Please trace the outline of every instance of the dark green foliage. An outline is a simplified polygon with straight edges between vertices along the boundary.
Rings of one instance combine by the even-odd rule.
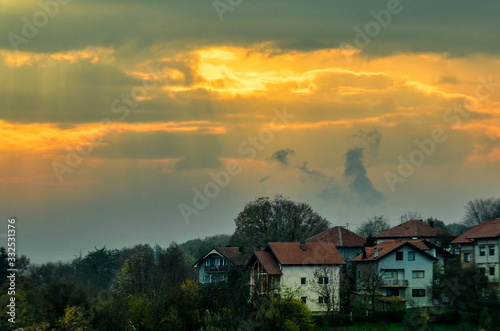
[[[104,247],[100,249],[95,248],[95,250],[88,253],[85,257],[76,259],[75,265],[77,274],[80,281],[84,282],[84,283],[96,286],[100,288],[107,288],[118,271],[118,250],[108,250]]]
[[[273,200],[267,197],[261,197],[247,204],[242,212],[240,212],[235,220],[236,229],[230,241],[230,246],[242,247],[244,252],[251,252],[256,249],[263,246],[269,242],[296,242],[303,241],[312,236],[328,229],[330,224],[326,219],[314,212],[310,206],[304,203],[295,202],[277,195]]]
[[[303,302],[297,299],[292,295],[288,294],[276,295],[273,294],[258,302],[258,312],[256,318],[257,329],[265,331],[286,330],[302,330],[306,331],[315,329],[315,324],[314,324],[311,312]]]
[[[220,234],[218,235],[210,236],[203,239],[199,239],[201,238],[190,240],[178,246],[183,250],[183,252],[192,256],[196,262],[198,260],[205,254],[214,247],[223,247],[228,245],[231,236],[226,234]]]

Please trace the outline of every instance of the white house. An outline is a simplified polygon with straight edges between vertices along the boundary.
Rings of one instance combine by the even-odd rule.
[[[261,294],[271,291],[281,291],[288,289],[297,292],[300,297],[313,312],[322,312],[338,303],[340,268],[345,262],[333,243],[313,242],[273,242],[267,244],[264,250],[255,252],[247,264],[251,267],[250,282],[254,293]]]
[[[500,246],[500,218],[493,221],[485,221],[471,228],[463,234],[450,243],[457,246],[457,252],[460,256],[461,266],[466,267],[474,265],[478,267],[488,278],[489,282],[494,286],[498,287],[500,278],[500,256],[499,252]]]
[[[386,240],[373,247],[366,248],[365,252],[351,260],[355,264],[358,283],[357,286],[359,292],[363,291],[363,286],[359,283],[363,277],[364,273],[372,273],[374,277],[380,280],[378,285],[381,296],[379,298],[380,301],[397,301],[406,302],[408,306],[418,307],[431,306],[431,295],[427,288],[432,284],[433,274],[433,265],[438,259],[430,254],[421,249],[409,241],[390,241]]]
[[[239,251],[239,247],[215,247],[211,250],[195,263],[192,267],[198,270],[199,284],[206,284],[227,280],[228,274],[232,266],[244,264],[238,259]]]

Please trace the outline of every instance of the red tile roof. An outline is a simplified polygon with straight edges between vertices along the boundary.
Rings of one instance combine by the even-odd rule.
[[[238,259],[238,256],[240,252],[238,247],[215,247],[215,249],[225,257],[230,260],[233,264],[237,265],[241,265],[245,262],[240,259]]]
[[[429,224],[421,220],[411,220],[406,222],[387,230],[380,233],[374,237],[378,239],[389,238],[408,238],[408,239],[416,237],[419,238],[428,238],[444,236],[452,236],[452,234],[444,230],[430,226]]]
[[[267,273],[270,275],[281,275],[282,273],[278,265],[274,259],[272,253],[268,251],[255,251],[254,254],[257,259],[262,265]]]
[[[500,218],[493,221],[484,221],[479,224],[474,226],[461,235],[451,242],[451,244],[473,244],[474,239],[485,238],[495,238],[500,236]]]
[[[385,256],[389,254],[399,248],[405,245],[409,245],[421,253],[431,258],[432,259],[436,259],[413,243],[409,241],[402,241],[388,240],[378,244],[373,247],[368,247],[365,249],[365,253],[359,255],[351,260],[353,262],[365,262],[376,261]],[[378,255],[379,256],[375,257],[375,250],[378,250]],[[422,246],[422,242],[417,245]]]
[[[344,260],[336,248],[333,243],[319,242],[307,242],[303,243],[295,242],[272,242],[267,245],[265,250],[271,251],[281,265],[336,265],[345,264]]]
[[[333,243],[337,247],[362,247],[366,244],[366,239],[362,237],[351,231],[339,226],[330,229],[308,239],[307,242],[329,242]]]

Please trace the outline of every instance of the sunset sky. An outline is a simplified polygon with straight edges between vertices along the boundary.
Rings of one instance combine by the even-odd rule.
[[[218,0],[214,1],[124,0],[0,0],[0,208],[4,226],[0,240],[4,246],[8,217],[16,216],[18,250],[36,262],[68,260],[95,247],[119,248],[147,242],[165,247],[170,243],[234,231],[234,219],[246,203],[260,196],[281,195],[307,203],[334,225],[347,224],[351,230],[372,215],[387,215],[395,226],[402,212],[413,211],[451,223],[461,221],[467,200],[500,196],[500,7],[499,1],[310,1]]]

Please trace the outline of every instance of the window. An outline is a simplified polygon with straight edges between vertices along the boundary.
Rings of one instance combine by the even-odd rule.
[[[212,283],[213,277],[212,279],[212,275],[205,275],[204,278],[204,283]]]
[[[412,277],[415,278],[425,278],[425,271],[418,270],[414,271],[416,270],[412,271]]]
[[[412,297],[425,297],[425,289],[412,289]]]
[[[403,252],[396,252],[396,260],[398,261],[402,261],[403,259]]]
[[[490,267],[489,270],[489,274],[490,276],[494,276],[495,274],[495,268],[494,267]]]
[[[301,285],[306,285],[307,283],[307,278],[305,277],[301,277]]]
[[[391,278],[389,279],[395,278],[395,277],[397,273],[396,271],[389,270],[385,270],[387,271],[384,271],[384,278]]]
[[[479,254],[480,256],[484,256],[486,255],[486,251],[484,246],[481,246],[479,249]]]
[[[319,304],[325,304],[329,303],[329,297],[327,296],[320,296],[318,299]]]
[[[307,297],[301,297],[301,301],[305,304],[307,303]]]
[[[470,253],[464,253],[464,262],[470,262],[471,258],[470,260]]]
[[[319,277],[319,285],[328,285],[329,283],[329,277]]]
[[[395,289],[389,288],[391,289],[387,289],[386,294],[386,296],[399,296],[399,289]]]
[[[485,275],[485,268],[479,268],[479,271],[481,275]]]
[[[495,255],[495,246],[489,246],[489,254],[490,256]]]
[[[207,259],[205,263],[206,266],[210,266],[210,259]]]
[[[415,252],[413,251],[409,251],[408,254],[408,261],[415,261]]]

